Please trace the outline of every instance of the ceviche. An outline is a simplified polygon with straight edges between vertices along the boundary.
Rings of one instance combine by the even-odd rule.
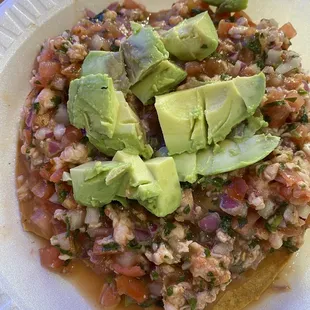
[[[132,0],[109,4],[99,15],[86,9],[84,18],[70,29],[45,41],[37,57],[30,82],[32,89],[23,107],[17,170],[17,190],[24,229],[48,240],[48,245],[40,249],[41,264],[48,269],[64,273],[74,273],[73,263],[80,261],[103,279],[99,301],[103,308],[132,305],[163,308],[167,310],[202,310],[211,307],[230,290],[231,283],[240,281],[248,270],[257,270],[265,260],[270,268],[249,277],[252,290],[241,286],[221,309],[240,309],[259,296],[274,279],[292,253],[302,247],[305,231],[310,223],[310,172],[309,77],[302,68],[300,55],[291,49],[291,41],[297,34],[290,22],[279,26],[274,19],[263,19],[256,24],[244,11],[247,6],[247,0],[180,0],[168,10],[151,13],[142,5]],[[274,251],[278,256],[276,265],[267,262]],[[238,299],[238,293],[245,300],[232,307],[232,298]]]

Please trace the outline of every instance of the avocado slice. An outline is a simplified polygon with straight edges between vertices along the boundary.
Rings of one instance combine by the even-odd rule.
[[[124,57],[128,75],[131,84],[135,84],[142,79],[158,64],[162,61],[168,59],[169,54],[159,36],[152,27],[148,26],[143,26],[139,24],[132,22],[133,34],[126,40],[121,44],[121,51]]]
[[[118,200],[117,195],[119,189],[122,185],[124,179],[124,175],[128,173],[130,166],[128,163],[110,162],[105,162],[93,161],[70,169],[70,173],[72,182],[74,197],[79,204],[90,207],[101,207],[109,203],[114,200]]]
[[[225,140],[219,143],[219,151],[215,153],[214,150],[212,156],[205,156],[205,168],[202,175],[213,175],[231,171],[245,167],[255,163],[261,160],[270,154],[278,145],[280,141],[280,138],[275,136],[260,134],[262,135],[255,135],[251,138],[236,142],[232,140]],[[203,165],[203,160],[200,164]]]
[[[187,74],[186,72],[171,62],[166,59],[156,66],[152,72],[143,79],[134,85],[131,89],[133,93],[134,93],[143,104],[147,104],[150,99],[155,96],[170,92],[172,90],[186,78]]]
[[[240,77],[227,81],[208,84],[199,88],[205,101],[205,115],[208,125],[208,143],[211,144],[212,142],[217,143],[224,140],[234,127],[246,119],[253,115],[260,104],[265,94],[266,81],[264,73],[262,73],[249,77]]]
[[[100,135],[95,132],[86,132],[90,142],[98,149],[105,154],[109,156],[114,156],[117,151],[121,150],[125,150],[131,154],[140,155],[147,159],[151,157],[153,153],[151,146],[147,144],[146,139],[145,132],[141,125],[138,117],[126,101],[122,92],[116,92],[116,96],[118,100],[119,104],[119,111],[115,128],[115,132],[111,138],[104,135]]]
[[[179,181],[182,182],[187,182],[192,183],[196,182],[198,177],[197,174],[197,157],[196,153],[188,153],[186,152],[178,155],[174,155],[173,158],[175,162],[177,171],[178,173]]]
[[[122,53],[118,52],[94,51],[90,51],[83,63],[82,67],[82,71],[81,75],[84,76],[101,73],[102,74],[107,74],[113,79],[115,89],[122,92],[127,93],[129,89],[130,85],[125,68],[125,65]]]
[[[201,61],[213,53],[216,49],[218,45],[218,37],[216,29],[207,11],[185,20],[179,24],[172,28],[161,36],[167,50],[176,57],[181,60],[188,61],[197,60]]]
[[[159,217],[163,217],[174,212],[180,205],[181,199],[182,194],[175,163],[172,157],[159,157],[161,158],[156,158],[146,161],[145,163],[147,167],[150,171],[157,182],[161,189],[161,192],[157,198],[155,204],[145,205],[145,206],[150,212]]]
[[[218,11],[219,13],[228,12],[235,12],[243,10],[247,8],[248,4],[248,0],[202,0],[205,2],[211,5],[216,6],[218,7]]]
[[[69,94],[69,100],[67,106],[70,123],[77,128],[84,128],[88,131],[93,132],[99,135],[105,135],[108,137],[112,137],[114,133],[117,120],[117,116],[119,111],[119,104],[113,84],[113,80],[106,74],[98,74],[94,75],[90,75],[74,80],[70,83]]]
[[[157,111],[160,124],[168,150],[170,155],[180,154],[184,152],[192,153],[207,146],[207,134],[206,124],[203,111],[204,111],[204,101],[200,95],[198,88],[180,91],[156,97],[156,101],[155,106]]]
[[[133,155],[123,151],[118,151],[112,160],[124,163],[130,164],[130,168],[127,176],[128,178],[124,181],[124,185],[120,190],[118,194],[119,196],[137,200],[143,206],[147,207],[151,206],[155,206],[158,197],[161,192],[161,188],[155,180],[152,174],[147,167],[145,163],[138,155]]]

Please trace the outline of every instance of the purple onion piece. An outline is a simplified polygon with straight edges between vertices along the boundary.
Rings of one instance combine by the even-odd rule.
[[[137,228],[136,227],[134,231],[135,239],[139,242],[147,241],[151,239],[151,235],[149,231],[145,229]]]
[[[34,117],[34,114],[32,109],[30,109],[28,116],[25,122],[26,126],[29,128],[33,127],[32,126],[33,121]]]
[[[219,214],[215,212],[211,212],[213,213],[210,213],[205,217],[201,220],[199,222],[199,226],[201,229],[202,230],[209,233],[215,232],[219,227],[221,219],[220,218]]]
[[[308,92],[310,92],[309,84],[305,81],[302,81],[303,85],[304,85],[304,89]]]
[[[151,236],[154,237],[158,230],[158,225],[154,223],[149,223],[148,228]]]
[[[246,206],[238,201],[229,197],[227,194],[223,194],[221,197],[220,206],[221,210],[222,210],[226,213],[231,214],[229,215],[235,216],[240,215],[240,216],[245,214],[246,216]]]
[[[48,141],[48,152],[50,156],[56,155],[56,154],[60,153],[62,149],[61,148],[60,144],[54,141],[50,141],[49,143]]]

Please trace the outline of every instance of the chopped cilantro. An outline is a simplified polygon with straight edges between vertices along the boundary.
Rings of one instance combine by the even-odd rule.
[[[66,53],[68,50],[68,45],[66,43],[62,43],[59,49],[59,51],[62,51],[60,52]]]
[[[299,250],[299,248],[298,248],[294,245],[292,244],[292,240],[293,239],[289,238],[285,241],[283,241],[283,247],[287,248],[290,252],[295,252]]]
[[[261,70],[264,69],[265,65],[265,64],[264,60],[260,58],[260,59],[257,60],[256,64]]]
[[[298,92],[298,94],[302,95],[306,95],[309,93],[304,89],[299,89]]]
[[[222,59],[223,57],[224,56],[220,53],[216,51],[210,55],[210,57],[218,59]]]
[[[59,106],[60,103],[61,105],[62,100],[60,96],[54,96],[51,100],[56,108],[57,107]]]
[[[171,286],[167,288],[167,296],[172,296],[173,294],[173,287]]]
[[[188,205],[184,208],[183,213],[185,214],[189,214],[191,210],[190,206]]]
[[[190,304],[190,309],[192,310],[196,310],[197,300],[196,298],[191,298],[188,300],[189,306]]]
[[[256,54],[260,54],[262,49],[261,43],[260,42],[258,33],[254,35],[256,36],[255,37],[248,41],[247,45],[245,46],[249,49]]]
[[[191,232],[187,232],[186,235],[186,240],[193,240],[193,234]]]
[[[181,275],[178,279],[177,282],[179,283],[184,282],[186,278],[185,275]]]
[[[293,103],[297,100],[297,97],[290,97],[292,98],[288,98],[284,99],[286,100]]]
[[[283,100],[279,100],[277,101],[271,102],[267,104],[266,103],[266,107],[270,107],[279,106],[285,105],[285,101]]]
[[[223,269],[225,269],[224,263],[221,261],[219,264],[219,266]]]
[[[102,246],[102,250],[103,252],[108,251],[114,251],[119,249],[119,244],[115,242],[110,242],[112,243],[105,244]]]
[[[66,228],[66,237],[69,237],[70,233],[70,227],[71,229],[70,224],[70,222],[68,217],[65,218]]]
[[[292,131],[296,129],[298,125],[295,123],[291,123],[287,125],[287,127],[288,131]]]
[[[202,180],[206,183],[210,184],[219,189],[223,188],[223,186],[227,185],[231,182],[226,180],[225,180],[219,177],[214,177],[216,178],[210,178],[212,179],[206,178],[205,178]]]
[[[158,272],[154,271],[153,272],[152,270],[151,275],[152,280],[156,281],[159,277],[159,276]]]
[[[269,123],[271,122],[271,117],[267,115],[264,115],[264,120]]]
[[[238,222],[239,228],[243,228],[248,222],[247,218],[245,217],[238,217]]]
[[[230,75],[226,74],[222,74],[221,73],[220,78],[222,81],[227,81],[231,79],[232,77]]]
[[[206,257],[210,257],[211,253],[209,249],[207,248],[205,248],[204,252]]]
[[[255,246],[259,244],[259,241],[256,239],[255,239],[251,240],[251,242],[249,243],[249,247],[252,249],[256,247]]]
[[[166,222],[166,223],[164,227],[164,232],[165,236],[168,236],[171,232],[172,230],[176,228],[176,227],[173,223],[169,222]]]
[[[309,122],[308,117],[309,116],[305,113],[301,116],[300,121],[302,123],[308,123]]]
[[[193,8],[191,11],[192,15],[197,15],[203,12],[204,12],[204,11],[198,8]]]
[[[59,249],[60,253],[64,255],[72,256],[72,252],[68,250],[64,250],[60,248]]]
[[[133,240],[129,241],[129,244],[128,242],[127,246],[129,249],[136,250],[141,249],[142,245],[138,243],[134,238]]]
[[[283,220],[283,216],[281,215],[275,215],[272,219],[271,221],[266,222],[266,225],[265,226],[267,230],[271,232],[275,232],[282,221]]]
[[[66,267],[70,264],[71,260],[72,259],[69,259],[64,262],[64,266]]]
[[[230,216],[226,215],[224,216],[222,216],[221,220],[220,227],[224,232],[229,233],[231,231],[232,219]]]
[[[260,165],[257,171],[258,175],[261,175],[267,167],[269,165],[265,164],[261,164],[263,165]]]
[[[62,191],[58,192],[58,201],[61,203],[63,203],[66,198],[67,198],[68,192],[69,191],[64,190],[60,190]]]
[[[34,83],[38,85],[41,85],[41,82],[38,80],[37,79]]]
[[[120,47],[114,44],[112,44],[110,48],[111,51],[114,52],[118,52],[120,48]]]
[[[183,189],[192,188],[192,184],[188,182],[181,182],[181,186]]]
[[[38,102],[34,102],[33,105],[33,109],[34,109],[36,113],[38,113],[40,109],[40,103]]]

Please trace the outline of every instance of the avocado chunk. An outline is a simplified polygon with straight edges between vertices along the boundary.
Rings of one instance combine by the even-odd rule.
[[[90,75],[74,80],[70,83],[68,107],[68,112],[70,123],[74,126],[81,129],[84,128],[89,132],[95,133],[99,135],[104,135],[108,137],[112,137],[114,133],[116,125],[118,112],[119,112],[119,102],[117,98],[112,79],[106,74],[98,74],[94,75]]]
[[[248,4],[248,0],[202,0],[205,2],[211,5],[216,6],[218,7],[218,11],[219,13],[228,12],[235,12],[243,10],[247,8]]]
[[[166,59],[156,66],[152,72],[143,79],[136,84],[131,88],[132,91],[138,98],[143,104],[147,104],[150,99],[155,96],[170,92],[172,90],[185,79],[187,75],[186,72],[171,62]]]
[[[162,38],[166,48],[171,54],[181,60],[188,61],[197,60],[201,61],[213,53],[216,49],[218,45],[218,37],[216,29],[207,11],[190,18],[185,20],[179,24],[172,28],[162,35]]]
[[[128,77],[125,69],[125,65],[122,53],[118,52],[94,51],[90,51],[83,63],[82,68],[82,76],[86,76],[92,74],[96,74],[100,73],[103,74],[107,74],[113,79],[115,89],[122,92],[127,93],[130,86]]]
[[[174,155],[173,158],[175,162],[178,175],[180,183],[181,182],[187,182],[192,183],[196,182],[198,176],[197,175],[197,157],[196,153],[188,153],[186,152],[178,155]]]
[[[147,167],[150,171],[157,182],[161,189],[161,192],[157,198],[155,204],[145,205],[145,208],[155,215],[159,217],[163,217],[174,212],[180,205],[182,196],[181,189],[176,168],[175,163],[172,157],[162,157],[160,158],[156,158],[146,161],[145,163]]]
[[[131,23],[133,30],[133,34],[126,40],[121,44],[121,52],[123,53],[127,70],[128,76],[131,84],[135,84],[142,79],[158,64],[162,61],[168,59],[169,54],[159,36],[152,27],[148,26],[143,27],[142,25],[135,23]]]
[[[89,162],[71,169],[70,170],[73,188],[74,198],[79,204],[90,207],[101,207],[109,203],[114,200],[118,200],[117,194],[124,180],[124,175],[126,175],[131,165],[127,163],[111,162],[103,162],[95,161],[93,162]]]
[[[254,114],[256,110],[259,106],[264,96],[266,82],[264,73],[259,74],[251,77],[240,77],[227,81],[208,84],[199,88],[205,101],[205,115],[208,126],[208,143],[211,144],[212,142],[217,143],[224,140],[235,126]]]
[[[110,138],[107,136],[91,132],[86,132],[90,142],[98,149],[105,154],[109,156],[114,156],[116,152],[120,150],[124,150],[129,153],[142,156],[147,159],[151,157],[153,153],[151,146],[147,144],[146,139],[145,132],[141,125],[138,117],[126,101],[122,92],[116,92],[116,96],[118,100],[119,104],[119,112],[117,118],[116,124],[115,131],[112,137]]]
[[[155,180],[152,174],[147,167],[145,163],[138,155],[134,155],[127,153],[123,151],[118,151],[112,160],[124,163],[130,164],[130,168],[127,177],[129,178],[124,181],[124,187],[120,189],[118,194],[119,196],[137,200],[143,206],[155,205],[158,197],[161,192],[161,188]]]
[[[232,140],[225,140],[219,143],[219,151],[215,153],[214,151],[212,155],[205,156],[206,161],[204,171],[198,171],[203,173],[203,175],[213,175],[231,171],[245,167],[255,163],[261,160],[270,154],[278,145],[280,141],[280,138],[275,136],[260,134],[262,135],[255,135],[251,138],[236,142]],[[200,161],[199,167],[203,166],[203,161]]]
[[[197,151],[197,150],[205,148],[207,144],[207,132],[204,114],[204,101],[197,88],[194,89],[184,90],[156,97],[156,101],[155,106],[157,111],[160,124],[164,137],[166,145],[170,155],[180,154],[184,152],[192,153]]]

